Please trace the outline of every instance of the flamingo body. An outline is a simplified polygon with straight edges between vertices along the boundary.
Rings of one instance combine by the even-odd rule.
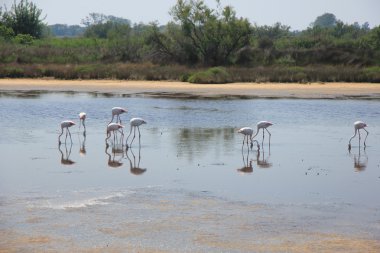
[[[136,132],[136,128],[138,129],[139,135],[139,139],[141,138],[141,134],[139,128],[142,125],[147,123],[144,119],[140,118],[132,118],[130,121],[130,132],[127,138],[127,142],[128,142],[128,139],[130,136],[132,132],[132,129],[134,129],[134,135],[132,140],[130,144],[130,146],[131,146],[135,138]],[[126,142],[127,147],[128,149],[128,143],[127,144]]]
[[[81,120],[85,120],[86,118],[86,113],[85,112],[81,112],[80,114],[79,112],[79,119]]]
[[[273,125],[274,124],[268,121],[261,121],[257,123],[257,128],[258,130],[263,128],[265,129]]]
[[[246,136],[247,135],[252,136],[253,134],[253,129],[249,127],[244,127],[240,129],[239,128],[238,133],[240,133]]]
[[[252,137],[252,139],[257,136],[261,128],[263,131],[263,137],[262,144],[263,146],[264,136],[264,130],[266,130],[268,132],[269,136],[269,146],[270,144],[270,140],[271,134],[267,128],[273,125],[274,124],[268,121],[259,121],[257,124],[257,130],[256,134]]]
[[[144,119],[140,118],[132,118],[130,121],[131,126],[135,127],[139,126],[143,124],[146,124],[146,121]]]
[[[114,134],[114,139],[116,138],[115,135],[115,132],[119,131],[121,133],[122,137],[122,139],[124,135],[122,131],[120,131],[124,126],[119,123],[110,123],[107,127],[107,136],[105,140],[106,142],[106,147],[108,147],[107,141],[111,136],[111,132],[113,132]]]
[[[366,140],[369,134],[369,132],[364,128],[368,126],[367,125],[365,122],[361,121],[358,121],[354,122],[354,127],[355,131],[354,135],[350,138],[348,146],[348,149],[351,150],[351,141],[357,134],[358,132],[359,136],[359,148],[360,146],[360,138],[361,140],[360,130],[364,130],[367,134],[364,141],[364,149],[366,146]]]
[[[69,130],[69,126],[70,127],[74,125],[76,124],[74,122],[69,120],[66,120],[61,122],[61,134],[59,136],[58,141],[59,139],[59,144],[61,144],[60,138],[62,135],[65,128],[66,130],[66,136],[65,141],[66,143],[67,136],[69,133],[71,141],[72,142],[71,134]]]
[[[247,138],[247,147],[248,145],[248,140],[250,140],[251,144],[251,149],[253,145],[253,143],[252,136],[254,131],[253,130],[252,128],[248,127],[244,127],[240,129],[239,128],[238,133],[240,133],[244,135],[244,137],[242,147],[243,147],[245,141]],[[257,148],[260,149],[260,147],[257,141],[256,140],[257,144]]]
[[[80,119],[79,130],[82,124],[85,130],[84,131],[86,131],[85,122],[86,117],[86,113],[85,112],[81,112],[80,114],[79,112],[79,121]],[[85,136],[85,132],[84,133]]]
[[[355,122],[354,123],[354,128],[357,129],[362,129],[368,126],[367,125],[367,124],[362,121],[357,121]]]
[[[125,126],[120,125],[122,124],[116,123],[110,123],[107,127],[107,134],[111,132],[117,131],[118,130],[124,127]]]
[[[128,111],[127,109],[120,107],[113,107],[112,110],[112,118],[109,124],[112,122],[115,116],[117,117],[116,119],[116,123],[120,122],[121,123],[120,115],[124,113],[127,113]]]

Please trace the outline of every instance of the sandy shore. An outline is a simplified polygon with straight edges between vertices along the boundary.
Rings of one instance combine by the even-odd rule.
[[[136,81],[114,80],[65,80],[43,79],[0,79],[0,91],[9,91],[13,90],[22,91],[38,90],[47,91],[66,91],[89,92],[110,93],[151,96],[172,97],[206,97],[257,98],[316,98],[343,99],[347,98],[354,99],[380,99],[380,83],[309,83],[305,84],[291,83],[243,83],[221,84],[193,84],[181,82],[161,81]]]

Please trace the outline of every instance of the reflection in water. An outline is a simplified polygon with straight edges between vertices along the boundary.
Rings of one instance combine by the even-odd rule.
[[[236,136],[236,132],[234,128],[184,128],[179,130],[179,132],[173,140],[178,157],[188,157],[191,162],[195,157],[199,158],[199,154],[208,153],[211,149],[215,152],[217,156],[224,152],[220,148],[228,149],[232,151],[234,148],[231,144]]]
[[[85,148],[86,140],[86,131],[84,131],[83,134],[83,140],[80,133],[78,133],[79,144],[80,148],[79,152],[81,156],[85,156],[86,154],[86,146]]]
[[[253,171],[252,162],[252,158],[250,161],[249,158],[250,152],[248,148],[248,151],[245,156],[243,149],[242,150],[242,157],[244,166],[241,168],[237,169],[237,171],[244,173],[252,173]]]
[[[105,152],[108,157],[108,166],[113,168],[117,168],[123,165],[124,164],[120,161],[122,160],[124,156],[124,153],[123,146],[119,144],[117,145],[112,145],[110,154],[108,151],[109,146],[107,144],[106,147]]]
[[[146,169],[144,168],[140,168],[141,156],[141,146],[139,145],[138,151],[138,155],[137,164],[136,161],[136,157],[133,151],[132,146],[128,151],[127,149],[126,155],[130,163],[130,172],[135,175],[140,175],[146,172]],[[133,164],[131,159],[128,155],[128,152],[130,151],[133,157]]]
[[[69,149],[66,143],[65,143],[62,145],[58,145],[60,153],[61,153],[61,164],[66,165],[71,165],[75,163],[74,161],[70,160],[71,151],[72,147],[72,142],[69,147]],[[61,148],[64,144],[65,148],[65,155]]]
[[[267,156],[265,154],[265,150],[263,145],[262,152],[258,151],[257,154],[257,164],[259,168],[268,168],[272,167],[272,163],[271,163],[268,161],[270,156],[270,145],[269,148],[269,152]],[[261,155],[262,153],[262,157]]]
[[[360,172],[365,170],[367,166],[368,162],[368,157],[365,151],[365,149],[363,150],[363,154],[361,153],[361,149],[359,148],[358,154],[353,154],[354,166],[355,171]],[[351,151],[349,151],[349,154],[351,158],[352,156]]]

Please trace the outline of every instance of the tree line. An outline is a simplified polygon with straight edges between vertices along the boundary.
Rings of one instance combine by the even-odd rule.
[[[142,24],[134,24],[128,19],[97,13],[91,13],[81,21],[83,26],[54,25],[46,26],[42,12],[34,3],[27,0],[21,0],[17,5],[16,1],[9,10],[0,9],[0,46],[3,50],[0,54],[0,63],[73,63],[78,64],[101,63],[150,63],[162,65],[182,65],[190,67],[211,67],[216,66],[249,68],[264,66],[289,67],[319,65],[361,67],[380,66],[380,26],[370,28],[368,23],[360,24],[347,24],[336,18],[334,14],[326,13],[316,18],[307,29],[300,31],[291,31],[289,26],[279,23],[272,25],[258,26],[249,22],[247,18],[238,17],[232,6],[224,6],[217,0],[217,7],[212,9],[201,0],[178,0],[169,12],[173,20],[161,26],[156,23]],[[17,54],[22,51],[25,55]]]

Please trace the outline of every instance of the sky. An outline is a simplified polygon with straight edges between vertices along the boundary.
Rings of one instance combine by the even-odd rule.
[[[361,24],[368,22],[371,28],[380,25],[380,0],[221,0],[222,6],[230,5],[234,7],[238,17],[248,18],[251,23],[259,25],[272,25],[278,22],[291,27],[291,30],[302,30],[306,28],[319,16],[325,13],[333,13],[337,19],[341,20],[345,23],[351,24],[355,22]],[[169,10],[176,4],[176,0],[80,0],[29,0],[36,4],[38,8],[42,10],[42,14],[47,16],[45,22],[50,25],[57,24],[80,25],[81,20],[93,12],[125,18],[130,20],[134,23],[148,23],[156,20],[162,26],[173,19],[169,14]],[[15,0],[0,0],[0,6],[10,8]],[[216,5],[214,0],[203,0],[207,5],[214,8]]]

